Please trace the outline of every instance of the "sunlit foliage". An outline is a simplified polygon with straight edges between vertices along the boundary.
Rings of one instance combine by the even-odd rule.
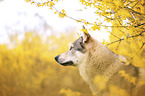
[[[125,90],[113,85],[108,86],[110,87],[110,92],[109,96],[131,96],[125,91],[127,90]]]
[[[102,18],[103,22],[97,19],[93,22],[91,22],[82,18],[77,19],[70,16],[69,15],[65,9],[59,10],[56,9],[54,4],[59,3],[60,0],[48,0],[44,1],[38,0],[41,2],[36,2],[32,0],[24,0],[36,5],[38,7],[42,6],[47,6],[54,11],[55,14],[62,18],[66,17],[76,21],[85,25],[88,29],[83,28],[82,31],[86,32],[93,31],[97,31],[103,28],[112,28],[112,32],[108,31],[110,34],[110,41],[103,41],[103,44],[105,44],[113,51],[118,54],[124,55],[129,58],[124,62],[127,65],[131,63],[137,67],[145,68],[145,46],[144,48],[145,42],[145,0],[78,0],[86,9],[90,7],[95,9],[94,13]],[[27,90],[32,89],[31,93],[32,92],[36,91],[36,88],[40,89],[40,84],[46,90],[48,90],[45,86],[47,85],[50,86],[48,91],[56,90],[64,87],[60,85],[65,83],[59,79],[63,76],[64,81],[69,82],[70,78],[63,74],[67,72],[62,70],[53,63],[52,57],[59,53],[63,51],[64,47],[58,47],[58,42],[55,40],[61,40],[61,46],[66,46],[66,42],[63,38],[59,39],[54,37],[48,37],[48,41],[44,43],[42,39],[38,35],[30,33],[26,33],[25,38],[22,42],[15,40],[14,44],[15,44],[14,48],[10,49],[5,45],[0,46],[1,51],[0,56],[0,66],[2,75],[0,76],[2,84],[0,85],[2,89],[0,93],[4,95],[9,94],[11,95],[18,91],[20,87],[25,89],[27,87],[28,89],[22,92],[27,95]],[[115,96],[117,91],[121,96],[126,96],[129,94],[124,90],[117,87],[118,86],[110,85],[110,96]],[[135,85],[136,78],[132,77],[123,70],[119,72],[120,75]],[[105,83],[103,82],[108,82],[103,79],[102,83],[97,83],[101,81],[102,77],[97,76],[95,80],[96,84],[104,84],[104,85],[100,85],[100,89],[105,89]],[[67,94],[75,94],[74,91],[68,90],[64,90],[60,91],[67,96]],[[111,22],[111,25],[106,25],[106,22]],[[145,84],[143,80],[140,84]],[[49,66],[48,67],[48,62],[51,62]],[[51,51],[54,54],[50,54]],[[57,84],[60,87],[56,87]],[[69,70],[74,70],[70,68]],[[25,81],[29,81],[25,83]],[[71,85],[71,83],[67,83]],[[60,93],[56,93],[55,95]],[[38,37],[36,38],[33,37]],[[73,80],[75,79],[70,79]],[[78,89],[79,90],[82,88]]]
[[[135,86],[137,79],[138,78],[132,77],[123,70],[121,70],[120,69],[119,74],[131,83],[133,83]]]
[[[78,72],[75,67],[70,67],[64,68],[60,65],[55,62],[54,64],[54,57],[59,53],[61,53],[67,50],[68,50],[68,43],[74,39],[75,39],[75,35],[71,32],[64,35],[59,34],[61,35],[59,37],[52,35],[50,37],[49,35],[45,41],[42,36],[38,35],[37,32],[26,32],[23,40],[19,40],[17,39],[17,35],[13,36],[10,37],[11,42],[12,43],[7,45],[5,44],[1,44],[0,47],[0,96],[63,96],[62,92],[63,93],[76,94],[76,96],[80,96],[79,92],[84,94],[81,95],[85,96],[84,93],[90,94],[89,88],[88,87],[80,77]],[[68,90],[64,91],[63,92],[62,88],[68,88],[73,90],[69,92]],[[68,38],[71,36],[73,38]],[[86,92],[84,91],[87,90]]]
[[[100,30],[100,28],[106,28],[106,29],[111,27],[112,28],[112,32],[108,31],[111,35],[110,36],[110,41],[103,41],[105,42],[109,42],[104,44],[110,45],[108,47],[115,52],[119,54],[125,55],[129,57],[130,61],[133,61],[136,66],[141,67],[145,67],[144,63],[144,59],[140,58],[140,54],[142,58],[142,54],[144,57],[144,53],[145,35],[144,37],[145,29],[145,1],[143,0],[79,0],[79,1],[86,9],[90,7],[95,9],[96,16],[98,16],[99,15],[102,19],[103,21],[98,20],[100,19],[96,19],[96,21],[92,22],[87,21],[89,20],[85,20],[82,18],[79,19],[69,16],[65,10],[66,9],[62,9],[62,11],[60,11],[55,8],[55,4],[61,2],[61,0],[55,0],[51,1],[47,0],[47,2],[36,2],[32,0],[26,0],[26,1],[36,5],[37,6],[48,6],[53,10],[56,12],[53,12],[59,14],[59,17],[67,17],[76,21],[76,22],[80,22],[86,26],[87,26],[91,27],[87,29],[81,29],[85,32],[91,31],[91,30],[95,31],[96,30]],[[111,22],[112,24],[108,26],[106,22]],[[141,62],[136,62],[134,61],[139,61]],[[139,60],[134,60],[137,59]]]
[[[69,90],[63,89],[61,89],[60,93],[63,94],[65,94],[65,96],[80,96],[82,95],[78,92],[73,92],[72,90],[68,89]]]
[[[104,90],[106,88],[106,84],[108,80],[109,79],[103,76],[97,75],[94,80],[95,84],[97,85],[100,90]]]

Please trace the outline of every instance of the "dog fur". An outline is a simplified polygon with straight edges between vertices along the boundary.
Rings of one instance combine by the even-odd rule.
[[[91,37],[89,34],[85,33],[83,33],[83,35],[71,45],[70,49],[66,52],[59,55],[55,57],[55,60],[60,64],[64,66],[77,66],[82,77],[90,87],[94,95],[98,96],[141,96],[145,96],[145,85],[139,83],[145,81],[145,70],[142,68],[138,68],[131,64],[127,65],[121,62],[121,60],[124,60],[125,63],[125,58],[122,56],[118,55],[114,53],[110,50],[107,47]],[[129,80],[128,80],[120,74],[121,71],[131,77],[135,77],[136,78],[133,82],[129,82]],[[118,92],[112,93],[111,88],[114,88],[118,89]],[[96,78],[98,80],[100,77],[102,81],[98,83],[95,83]],[[120,93],[120,92],[124,92],[124,94],[122,95]],[[105,85],[100,85],[103,84]]]

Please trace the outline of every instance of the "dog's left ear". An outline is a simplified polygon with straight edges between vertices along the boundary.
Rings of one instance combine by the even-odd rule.
[[[87,43],[89,41],[90,35],[87,33],[83,32],[82,36],[81,36],[83,39],[83,43]]]

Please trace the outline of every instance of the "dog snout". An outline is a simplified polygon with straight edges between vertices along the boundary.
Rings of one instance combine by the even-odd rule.
[[[58,62],[59,55],[55,57],[55,60]]]

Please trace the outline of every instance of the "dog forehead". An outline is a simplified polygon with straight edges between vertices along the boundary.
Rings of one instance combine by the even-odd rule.
[[[74,44],[72,45],[78,45],[79,43],[79,46],[82,41],[83,43],[83,38],[81,37],[72,43]]]

